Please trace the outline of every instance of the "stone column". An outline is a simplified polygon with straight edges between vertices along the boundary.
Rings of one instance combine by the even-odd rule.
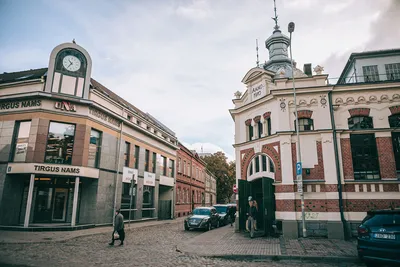
[[[76,216],[78,203],[79,185],[80,179],[81,178],[77,177],[75,179],[75,184],[73,200],[73,207],[72,214],[71,225],[73,228],[76,224]]]
[[[29,225],[30,217],[32,202],[33,193],[35,177],[35,174],[31,174],[30,179],[28,195],[27,201],[27,205],[25,215],[24,226],[26,229]]]

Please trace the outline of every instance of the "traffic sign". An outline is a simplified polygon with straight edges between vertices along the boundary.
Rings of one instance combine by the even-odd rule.
[[[237,194],[237,187],[235,183],[233,186],[233,193]]]
[[[301,162],[297,162],[296,165],[296,171],[297,175],[301,175],[302,173],[302,163]]]

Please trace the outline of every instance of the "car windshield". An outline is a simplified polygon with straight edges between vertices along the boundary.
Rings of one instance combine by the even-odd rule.
[[[365,218],[364,223],[366,226],[374,226],[393,225],[399,225],[400,223],[400,216],[396,214],[373,214],[375,215],[370,215]]]
[[[227,207],[225,206],[214,206],[215,209],[216,207],[217,212],[221,214],[222,213],[227,213]]]
[[[197,209],[199,208],[193,210],[193,215],[210,215],[210,210],[208,209]]]

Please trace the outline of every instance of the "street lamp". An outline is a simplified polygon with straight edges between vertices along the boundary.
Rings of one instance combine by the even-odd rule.
[[[294,22],[290,22],[288,25],[288,31],[290,34],[290,54],[292,74],[293,91],[295,108],[296,133],[297,137],[297,144],[296,148],[297,152],[297,162],[296,166],[297,180],[298,192],[300,192],[301,200],[302,221],[302,225],[303,237],[307,237],[305,222],[304,198],[303,188],[302,175],[302,166],[300,146],[299,125],[297,109],[296,93],[295,84],[294,70],[292,52],[292,33],[294,32],[295,26]]]

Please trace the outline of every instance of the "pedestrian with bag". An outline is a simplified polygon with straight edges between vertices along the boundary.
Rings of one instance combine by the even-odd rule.
[[[117,209],[116,212],[114,222],[114,230],[112,234],[112,239],[111,243],[108,244],[113,247],[115,240],[120,240],[121,243],[119,244],[120,246],[124,245],[125,234],[124,227],[124,218],[122,214],[120,213],[120,209]]]

